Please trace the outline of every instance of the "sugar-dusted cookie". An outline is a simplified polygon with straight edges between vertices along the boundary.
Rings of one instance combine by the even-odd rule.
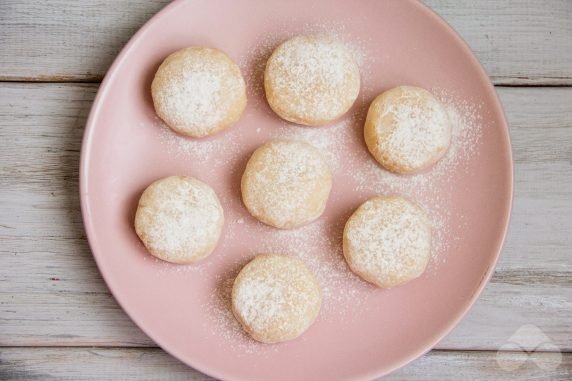
[[[232,310],[235,316],[247,333],[257,340],[266,343],[275,343],[294,339],[303,333],[313,322],[319,313],[321,302],[321,295],[320,288],[313,275],[300,259],[289,256],[264,254],[256,257],[241,270],[234,282],[232,292]]]
[[[157,114],[170,128],[181,134],[197,138],[213,134],[232,125],[237,122],[246,106],[247,101],[244,81],[239,68],[226,54],[219,50],[210,48],[190,47],[178,51],[168,56],[160,66],[154,77],[151,88],[154,106]]]
[[[153,256],[169,262],[185,264],[195,262],[211,254],[219,239],[224,221],[223,210],[215,193],[209,186],[191,177],[179,176],[171,176],[156,181],[146,188],[140,199],[135,218],[135,231],[147,249]]]
[[[315,34],[298,36],[286,41],[276,48],[267,63],[264,78],[264,83],[267,100],[271,108],[282,118],[295,123],[312,126],[322,125],[336,119],[348,111],[358,96],[360,89],[360,79],[359,68],[353,58],[352,53],[344,43],[331,36]]]
[[[251,214],[261,221],[275,227],[287,229],[295,228],[306,224],[318,218],[324,210],[332,184],[332,177],[327,164],[318,150],[305,142],[290,140],[274,140],[258,148],[253,154],[249,160],[242,178],[241,186],[243,202]]]
[[[387,91],[378,96],[372,103],[367,114],[364,131],[365,141],[369,150],[374,157],[382,166],[391,171],[404,174],[414,173],[429,167],[439,160],[446,152],[451,142],[452,128],[447,112],[443,104],[429,92],[421,88],[408,86],[400,86]]]
[[[399,196],[379,196],[371,199],[362,204],[353,214],[346,223],[343,235],[343,252],[346,260],[351,270],[365,280],[380,287],[389,288],[401,285],[421,275],[424,271],[429,261],[431,254],[431,228],[427,217],[419,207]]]

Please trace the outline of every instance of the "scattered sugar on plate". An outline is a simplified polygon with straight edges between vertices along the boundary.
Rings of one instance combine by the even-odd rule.
[[[340,158],[338,147],[342,146],[351,133],[351,128],[352,120],[350,116],[346,116],[340,120],[330,125],[318,128],[314,127],[307,127],[295,125],[285,122],[277,137],[303,141],[317,148],[326,160],[331,171],[334,175],[340,168]]]
[[[295,256],[300,258],[315,276],[321,288],[322,296],[322,306],[317,321],[334,319],[339,322],[353,317],[356,309],[367,310],[368,293],[363,294],[363,288],[372,289],[348,269],[341,250],[341,234],[345,220],[331,225],[321,219],[301,228],[293,230],[279,230],[257,222],[251,223],[249,234],[257,235],[257,242],[251,249],[249,258],[264,253],[270,253]],[[210,323],[216,327],[211,333],[222,337],[240,352],[262,354],[268,349],[277,352],[281,346],[257,343],[245,333],[233,315],[231,308],[231,293],[234,279],[247,260],[235,267],[233,271],[217,278],[217,289],[205,306],[211,319]]]
[[[334,313],[339,315],[351,311],[357,304],[362,305],[365,299],[355,298],[359,291],[358,286],[364,287],[363,282],[349,270],[343,257],[341,243],[342,232],[345,221],[329,225],[325,220],[318,220],[310,224],[295,230],[276,230],[262,225],[258,226],[257,235],[261,238],[257,248],[253,248],[253,255],[257,253],[273,253],[297,256],[301,259],[315,275],[322,289],[323,298],[322,313],[324,319]]]
[[[325,33],[336,36],[347,43],[352,50],[360,68],[362,90],[352,113],[325,127],[302,127],[284,122],[271,133],[272,137],[302,140],[318,148],[326,158],[334,175],[348,175],[353,183],[353,192],[365,201],[366,195],[399,193],[417,203],[427,212],[433,228],[432,257],[427,272],[429,276],[437,276],[439,266],[447,260],[445,255],[460,238],[451,234],[453,215],[448,206],[454,190],[454,176],[457,171],[470,172],[470,159],[479,154],[482,121],[480,105],[457,97],[441,89],[428,89],[446,105],[449,118],[453,124],[453,135],[451,145],[445,156],[427,172],[410,176],[396,175],[381,168],[363,145],[363,123],[372,93],[372,72],[376,62],[365,53],[364,42],[353,38],[342,25],[307,25],[296,31],[281,32],[287,28],[275,28],[278,32],[266,36],[253,44],[253,48],[240,59],[239,65],[245,78],[249,98],[259,98],[261,102],[249,103],[248,112],[255,111],[264,101],[263,75],[266,61],[276,46],[289,38],[302,33]],[[343,257],[341,241],[343,226],[353,210],[348,210],[340,220],[332,223],[323,218],[296,230],[277,230],[237,213],[226,221],[227,237],[217,251],[231,250],[233,240],[239,239],[235,229],[257,237],[256,244],[250,248],[249,257],[266,252],[299,256],[315,275],[322,288],[323,298],[322,311],[317,319],[351,320],[355,309],[367,309],[369,296],[375,290],[350,271]],[[232,314],[230,298],[234,277],[246,262],[242,261],[231,273],[216,275],[217,288],[206,306],[213,335],[224,338],[223,350],[264,356],[270,352],[279,350],[279,345],[260,344],[249,337],[242,329]],[[157,118],[154,123],[161,129],[161,140],[169,152],[212,165],[220,170],[243,154],[240,129],[232,128],[209,139],[195,140],[178,135],[169,129]],[[207,261],[199,266],[182,266],[180,271],[197,271],[203,266],[209,266]],[[265,126],[252,126],[256,134],[267,133]],[[226,206],[241,203],[240,199],[222,201]],[[456,215],[461,224],[467,224],[465,217]],[[175,271],[168,263],[164,271]],[[344,173],[344,168],[350,169],[351,173]],[[222,146],[226,153],[220,154]]]
[[[356,185],[354,191],[359,193],[396,194],[401,194],[417,203],[424,208],[430,219],[433,229],[432,259],[428,270],[435,274],[439,264],[445,261],[443,254],[449,250],[451,242],[450,230],[451,212],[447,206],[453,190],[453,181],[456,170],[460,169],[468,173],[469,169],[467,164],[472,157],[478,155],[481,132],[482,119],[480,113],[480,105],[458,98],[441,89],[431,89],[432,93],[436,95],[445,106],[452,125],[452,137],[451,144],[445,156],[431,168],[420,174],[405,176],[392,173],[382,168],[371,156],[367,150],[360,152],[355,152],[350,159],[355,170],[352,175]]]
[[[182,136],[173,131],[162,121],[157,116],[153,123],[156,127],[160,129],[160,136],[161,142],[167,149],[170,154],[184,156],[196,162],[203,162],[216,167],[224,166],[235,160],[237,156],[241,153],[241,148],[238,142],[241,133],[240,128],[233,128],[237,126],[232,126],[228,129],[218,133],[212,136],[198,139]],[[225,147],[225,151],[221,154],[221,146]]]
[[[271,352],[276,352],[280,349],[280,345],[274,344],[261,344],[250,337],[242,328],[234,316],[232,310],[231,294],[234,280],[244,264],[243,262],[240,266],[236,266],[231,272],[223,275],[217,275],[216,280],[217,285],[216,290],[211,296],[209,302],[204,306],[210,319],[207,323],[217,328],[209,331],[211,335],[215,336],[222,337],[225,345],[221,346],[223,351],[232,350],[241,354],[255,354],[258,356],[266,356]]]

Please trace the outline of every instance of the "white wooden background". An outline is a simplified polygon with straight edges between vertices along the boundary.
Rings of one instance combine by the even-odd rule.
[[[95,266],[83,231],[78,198],[78,168],[81,139],[89,109],[104,73],[131,35],[169,1],[163,0],[0,0],[0,380],[168,380],[209,380],[163,352],[130,321],[111,296]],[[572,0],[427,0],[428,4],[448,21],[465,38],[488,71],[505,106],[511,131],[516,169],[514,210],[508,239],[492,281],[464,321],[430,353],[390,376],[389,380],[572,379],[572,86]],[[514,371],[506,371],[497,364],[497,351],[519,327],[527,323],[538,327],[553,341],[552,351],[533,355],[542,368],[530,361]],[[524,354],[510,351],[503,354],[505,359],[518,361]],[[553,369],[559,350],[562,354],[561,364]]]

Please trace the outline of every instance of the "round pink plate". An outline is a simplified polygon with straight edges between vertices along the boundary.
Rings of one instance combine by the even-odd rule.
[[[512,197],[513,173],[509,135],[502,108],[488,77],[465,43],[444,21],[419,2],[395,0],[336,1],[182,0],[173,2],[153,18],[129,41],[107,74],[94,103],[84,137],[81,161],[81,202],[85,226],[93,254],[107,284],[124,310],[157,344],[188,365],[214,377],[229,380],[327,380],[370,379],[389,373],[429,350],[453,328],[472,305],[493,272],[508,225]],[[260,86],[265,59],[276,45],[295,34],[314,32],[335,34],[349,44],[361,66],[362,91],[352,110],[342,119],[322,128],[307,128],[282,122],[267,106]],[[150,95],[150,83],[159,64],[169,53],[187,46],[216,47],[228,53],[241,67],[248,86],[249,104],[240,121],[228,130],[204,140],[189,140],[170,131],[156,118]],[[346,219],[358,205],[376,194],[401,193],[426,209],[434,226],[434,255],[425,274],[404,286],[389,290],[375,288],[353,275],[342,260],[341,233]],[[263,225],[250,216],[240,200],[240,176],[253,149],[274,137],[298,138],[315,144],[329,161],[334,177],[333,190],[322,218],[296,231],[282,231]],[[238,269],[257,253],[268,251],[301,257],[316,275],[324,295],[321,313],[311,328],[295,341],[273,345],[259,344],[242,333],[228,309],[228,293]],[[423,86],[438,95],[456,117],[458,127],[448,156],[425,173],[414,176],[395,176],[379,168],[364,148],[362,124],[369,104],[376,95],[396,85]],[[145,187],[162,176],[191,175],[211,185],[225,208],[225,228],[215,253],[200,263],[190,266],[171,265],[149,256],[133,230],[133,218],[138,199]]]

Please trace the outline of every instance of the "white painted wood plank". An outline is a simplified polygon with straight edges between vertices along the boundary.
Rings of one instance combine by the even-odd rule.
[[[34,380],[50,381],[103,380],[136,380],[205,381],[213,379],[188,367],[159,349],[151,348],[124,349],[82,348],[2,348],[0,352],[0,378],[5,381]],[[565,380],[572,377],[572,354],[542,353],[533,353],[525,363],[528,355],[523,353],[502,353],[501,363],[504,368],[499,365],[496,352],[433,351],[383,379],[393,381],[443,381],[506,380]],[[508,370],[511,365],[515,366],[515,370]]]
[[[154,345],[122,312],[107,290],[95,266],[84,236],[78,200],[78,162],[81,137],[86,119],[97,85],[55,84],[5,84],[0,85],[0,219],[0,346],[19,346],[64,345],[150,346]],[[437,347],[443,349],[497,349],[523,324],[536,324],[564,350],[572,350],[572,334],[569,321],[572,314],[572,266],[570,252],[572,245],[572,186],[571,169],[572,125],[568,108],[572,101],[572,88],[499,88],[511,126],[516,162],[516,198],[510,234],[496,274],[476,306],[456,330]]]
[[[6,381],[45,381],[56,380],[60,381],[119,380],[125,381],[136,380],[202,381],[215,380],[185,365],[160,349],[151,348],[127,349],[79,348],[0,348],[0,379]]]
[[[572,9],[572,2],[568,0],[488,0],[484,1],[464,0],[422,0],[444,18],[466,41],[484,66],[495,84],[572,84]]]
[[[171,1],[167,0],[60,0],[38,1],[3,0],[0,12],[0,80],[77,81],[100,81],[115,57],[133,34],[151,17]]]
[[[81,81],[99,81],[121,48],[141,25],[166,4],[168,0],[139,1],[135,0],[55,0],[38,2],[15,0],[3,0],[0,12],[0,79],[8,80]],[[465,0],[451,1],[443,0],[424,1],[454,27],[469,44],[497,84],[572,84],[572,2],[565,0],[483,0],[479,1]]]

